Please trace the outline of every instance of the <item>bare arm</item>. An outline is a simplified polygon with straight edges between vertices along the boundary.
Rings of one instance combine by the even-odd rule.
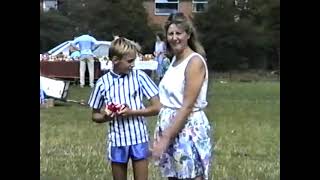
[[[116,116],[152,116],[157,115],[161,107],[161,105],[158,96],[155,96],[150,99],[151,105],[144,109],[133,110],[127,107],[122,108],[120,111],[116,112],[112,112],[110,111],[106,112],[106,111],[103,107],[100,111],[100,109],[93,109],[92,112],[92,120],[97,123],[103,123],[111,120]]]
[[[197,55],[190,60],[188,65],[186,69],[185,76],[186,82],[183,97],[183,102],[182,106],[177,112],[176,117],[175,115],[175,120],[171,127],[164,131],[163,134],[164,136],[168,136],[169,140],[175,138],[184,126],[188,117],[192,111],[195,103],[200,92],[203,82],[205,78],[206,69],[204,63]]]
[[[170,127],[163,131],[161,136],[158,137],[154,143],[152,155],[155,159],[160,158],[161,154],[169,147],[170,141],[174,139],[185,125],[186,121],[188,117],[192,111],[193,107],[200,92],[203,82],[205,78],[206,69],[204,64],[200,58],[196,56],[190,60],[185,72],[185,86],[184,90],[182,107],[178,110],[176,114],[175,119]]]
[[[114,113],[112,113],[108,115],[107,114],[103,108],[101,110],[99,109],[93,109],[92,112],[92,120],[97,123],[102,123],[112,120],[114,116]]]
[[[141,109],[133,110],[129,108],[128,107],[124,108],[117,113],[117,115],[128,116],[152,116],[157,115],[161,107],[160,100],[159,102],[159,97],[156,95],[150,99],[151,105],[150,105],[144,109]]]

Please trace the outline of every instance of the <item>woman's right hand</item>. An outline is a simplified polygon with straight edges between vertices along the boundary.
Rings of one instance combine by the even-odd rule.
[[[152,150],[151,149],[152,154],[152,158],[155,160],[159,160],[159,159],[161,156],[167,149],[168,148],[171,141],[171,137],[166,132],[162,132],[157,138],[154,142]]]

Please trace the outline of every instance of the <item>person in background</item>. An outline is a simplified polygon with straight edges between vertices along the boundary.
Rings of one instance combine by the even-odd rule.
[[[204,110],[208,103],[206,99],[208,83],[208,71],[205,56],[205,52],[197,37],[196,31],[191,21],[185,17],[183,13],[176,13],[170,15],[164,27],[166,33],[168,52],[173,55],[172,62],[169,67],[159,85],[159,96],[162,107],[158,116],[154,137],[155,141],[153,146],[152,155],[160,169],[162,176],[171,179],[184,179],[209,180],[210,167],[212,158],[211,129],[210,125]]]
[[[79,49],[78,48],[71,45],[69,49],[70,58],[73,60],[78,61],[79,60],[81,55]]]
[[[112,33],[113,39],[114,40],[115,40],[119,38],[120,37],[119,33],[120,34],[119,32],[115,31]]]
[[[134,177],[135,180],[148,180],[148,169],[149,143],[148,145],[149,138],[145,116],[153,116],[158,114],[160,108],[160,104],[158,96],[158,89],[155,83],[141,70],[133,69],[137,53],[136,45],[131,41],[122,37],[120,37],[112,41],[109,51],[109,58],[113,64],[113,68],[97,80],[96,85],[91,94],[88,103],[92,110],[92,120],[97,123],[109,122],[107,158],[111,161],[113,180],[122,180],[127,179],[127,171],[129,159],[131,159]],[[143,99],[144,96],[151,104],[145,107]]]
[[[164,54],[166,51],[166,43],[164,41],[164,35],[161,33],[157,33],[156,35],[156,39],[154,53],[155,59],[158,63],[158,67],[156,73],[157,71],[157,77],[159,81],[162,79],[163,75],[164,75],[162,69],[163,71],[163,64]]]
[[[41,88],[41,85],[40,88],[40,105],[45,103],[45,96],[46,98],[44,90]]]
[[[164,56],[162,66],[162,70],[163,74],[165,74],[169,67],[171,62],[169,58],[165,53]],[[161,82],[162,78],[162,76],[160,80]]]
[[[136,46],[137,50],[137,56],[135,61],[142,61],[144,57],[142,53],[142,49],[141,45],[137,42],[132,41],[134,42],[132,43]],[[144,71],[150,78],[152,74],[152,70],[144,69],[143,71]]]
[[[74,39],[72,43],[70,43],[74,46],[78,46],[80,51],[80,87],[82,87],[83,88],[85,84],[85,76],[86,66],[88,66],[89,75],[89,79],[90,87],[93,88],[94,86],[94,56],[93,51],[94,49],[98,43],[96,39],[92,36],[88,34],[84,34]]]
[[[47,52],[46,51],[43,55],[42,53],[42,60],[45,61],[49,61],[49,56],[51,55]]]
[[[63,52],[60,52],[60,53],[56,55],[56,61],[64,61],[65,60],[65,56],[64,56]]]

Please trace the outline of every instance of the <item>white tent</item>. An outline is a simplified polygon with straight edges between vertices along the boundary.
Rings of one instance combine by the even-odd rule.
[[[108,57],[109,49],[111,45],[111,41],[98,41],[98,45],[96,47],[93,51],[93,52],[96,56],[96,57],[100,59],[102,57]],[[62,52],[65,56],[69,56],[69,50],[72,41],[70,40],[71,41],[66,41],[60,44],[52,49],[48,51],[49,54],[54,56],[57,55]],[[136,60],[134,69],[146,69],[153,70],[157,69],[158,63],[157,61],[142,61]],[[112,65],[112,64],[109,60],[107,65],[107,61],[102,61],[106,63],[101,63],[101,69],[105,70],[107,69],[111,69]]]
[[[65,56],[69,56],[69,50],[72,41],[70,40],[71,41],[66,41],[62,43],[48,51],[49,54],[54,56],[57,55],[62,52]],[[108,56],[109,46],[110,48],[111,42],[112,41],[98,41],[98,44],[93,51],[94,54],[98,57]]]

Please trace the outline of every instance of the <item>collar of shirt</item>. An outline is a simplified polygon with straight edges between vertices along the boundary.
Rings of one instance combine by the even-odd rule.
[[[112,70],[110,70],[110,75],[114,78],[123,78],[128,74],[122,74],[120,75],[116,73]]]

